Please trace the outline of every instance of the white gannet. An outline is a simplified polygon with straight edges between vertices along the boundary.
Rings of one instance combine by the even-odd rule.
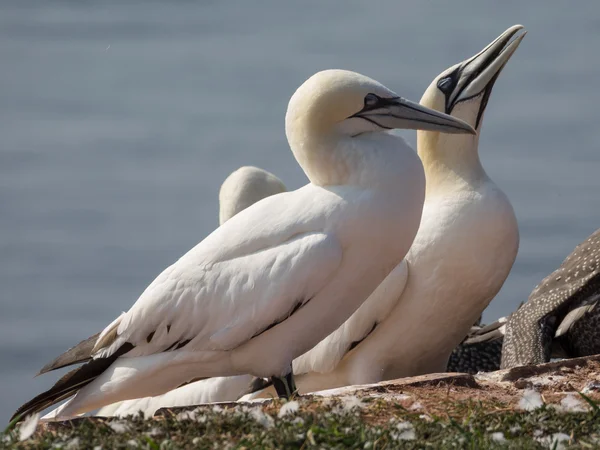
[[[496,79],[524,37],[524,33],[511,40],[523,27],[518,25],[510,28],[476,55],[446,70],[433,80],[421,99],[422,105],[451,114],[473,125],[479,131],[476,136],[454,136],[425,131],[418,131],[418,152],[424,165],[427,183],[426,196],[420,228],[406,259],[399,264],[347,322],[310,351],[295,360],[293,366],[299,393],[305,393],[347,385],[373,383],[383,380],[434,372],[442,372],[446,369],[450,354],[465,337],[473,324],[503,284],[515,260],[519,242],[518,228],[513,209],[507,197],[488,176],[481,165],[478,153],[479,134],[485,109]],[[259,395],[270,395],[270,389]]]
[[[127,416],[141,412],[147,417],[151,417],[160,407],[178,407],[225,401],[235,401],[250,391],[254,377],[248,374],[229,377],[217,377],[190,383],[158,396],[127,400],[102,407],[92,415],[108,417],[113,416]],[[222,184],[219,194],[219,221],[221,225],[238,213],[262,199],[288,190],[280,179],[266,170],[251,166],[243,166],[230,174]],[[53,419],[57,409],[43,417],[45,419]]]
[[[57,418],[74,416],[122,400],[159,395],[196,379],[247,374],[271,378],[279,395],[289,397],[294,390],[291,360],[309,350],[344,322],[406,254],[418,229],[425,192],[425,180],[420,159],[402,138],[387,132],[393,128],[426,129],[452,133],[475,134],[474,129],[463,121],[401,98],[378,82],[357,73],[340,70],[319,71],[299,87],[290,100],[285,120],[286,134],[294,156],[311,182],[300,189],[263,199],[230,219],[158,276],[128,311],[120,315],[96,337],[83,341],[81,348],[67,351],[78,358],[59,357],[60,364],[51,363],[45,370],[88,360],[86,364],[62,377],[54,386],[17,409],[15,416],[26,416],[74,395],[62,408]],[[88,349],[91,341],[95,344],[87,356],[81,349]]]
[[[183,406],[220,401],[236,400],[247,392],[253,381],[253,377],[248,374],[230,377],[217,377],[188,384],[159,396],[128,400],[105,406],[92,415],[107,416],[127,416],[141,411],[150,416],[159,408],[165,406]],[[266,170],[251,166],[243,166],[231,173],[224,181],[219,192],[219,224],[221,225],[242,210],[262,199],[288,190],[280,179]],[[44,416],[42,420],[51,420],[61,411],[60,406]],[[94,335],[90,341],[87,351],[91,350],[98,335]],[[51,363],[50,370],[54,368]]]

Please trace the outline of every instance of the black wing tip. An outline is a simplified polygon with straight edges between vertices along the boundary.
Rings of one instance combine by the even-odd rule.
[[[126,342],[113,354],[105,358],[93,359],[80,367],[72,370],[59,379],[50,389],[38,395],[17,409],[13,415],[11,420],[20,415],[22,418],[34,413],[39,412],[77,393],[83,387],[91,382],[112,365],[113,362],[121,356],[135,347],[130,343]]]
[[[45,365],[34,377],[35,378],[39,376],[54,370],[64,367],[65,366],[60,366],[56,365],[56,359],[51,362]]]
[[[13,414],[9,420],[9,424],[17,423],[20,422],[36,412],[37,411],[29,411],[29,402],[28,402],[17,409],[14,414]]]
[[[77,383],[73,385],[68,384],[80,373],[85,374],[88,364],[79,368],[72,370],[59,379],[52,388],[38,395],[18,408],[11,418],[11,421],[19,416],[22,419],[32,414],[39,412],[56,403],[71,395],[79,388],[82,387],[81,383]],[[90,378],[87,382],[91,382],[94,378]]]
[[[244,394],[245,395],[252,394],[260,391],[268,387],[273,385],[273,381],[270,379],[266,379],[262,378],[254,377],[249,384],[247,389]]]
[[[34,378],[54,370],[64,367],[59,365],[58,362],[62,355],[48,363],[40,369],[38,373],[34,376]]]
[[[49,390],[35,397],[18,408],[12,416],[9,422],[18,422],[36,413],[40,412],[46,408],[52,405],[54,403],[49,403],[48,393],[52,390]]]
[[[18,410],[11,416],[11,417],[9,420],[9,424],[8,426],[10,429],[11,425],[15,424],[19,422],[26,417],[22,415],[24,414]]]
[[[36,377],[51,371],[66,367],[70,365],[86,362],[90,360],[92,350],[100,334],[101,333],[96,333],[95,335],[83,340],[76,345],[65,352],[46,365],[37,373]]]

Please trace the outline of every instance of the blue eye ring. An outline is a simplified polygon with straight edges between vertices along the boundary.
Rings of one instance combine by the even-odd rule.
[[[376,106],[380,101],[380,96],[379,98],[376,94],[370,93],[369,93],[365,96],[364,101],[364,107],[367,108]]]
[[[437,86],[439,90],[446,94],[451,91],[454,87],[454,81],[451,75],[443,78],[438,81]]]

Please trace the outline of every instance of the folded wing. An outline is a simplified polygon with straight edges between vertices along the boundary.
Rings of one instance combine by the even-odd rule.
[[[335,235],[324,231],[321,218],[299,213],[290,214],[289,208],[271,208],[269,204],[273,200],[294,205],[293,198],[284,199],[293,192],[261,201],[234,217],[159,275],[144,292],[128,312],[123,314],[102,331],[91,352],[92,360],[23,407],[17,412],[28,413],[38,411],[72,394],[101,375],[115,361],[115,357],[128,358],[159,354],[183,349],[188,352],[231,350],[279,322],[283,321],[320,291],[337,270],[343,257],[343,250]],[[84,352],[71,350],[73,362],[88,359]],[[267,217],[270,212],[271,217],[260,222],[251,216]],[[82,346],[88,349],[89,341],[83,341]],[[68,365],[68,360],[54,366]],[[302,208],[301,203],[295,202],[296,208]],[[290,217],[303,218],[292,222]],[[183,383],[191,380],[178,380]]]

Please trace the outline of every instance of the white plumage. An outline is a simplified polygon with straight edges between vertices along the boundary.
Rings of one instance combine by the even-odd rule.
[[[192,406],[202,404],[237,400],[246,394],[254,377],[247,374],[238,376],[224,377],[217,377],[188,384],[161,395],[123,401],[102,407],[92,415],[94,416],[109,417],[126,417],[132,415],[136,415],[141,411],[146,418],[152,417],[158,409],[166,407],[175,407]],[[43,419],[54,419],[54,414],[50,414]]]
[[[268,171],[252,166],[243,166],[230,174],[223,183],[219,192],[219,221],[221,225],[236,214],[262,199],[273,195],[287,191],[286,187],[280,179]]]
[[[352,72],[332,70],[320,72],[305,82],[291,98],[286,117],[286,132],[292,151],[311,182],[298,190],[267,198],[234,216],[164,271],[148,287],[133,306],[102,331],[92,351],[94,362],[20,408],[16,414],[28,414],[48,406],[71,392],[78,392],[60,411],[60,416],[76,415],[117,401],[162,394],[196,378],[249,374],[279,379],[290,373],[292,360],[311,348],[343,323],[406,254],[418,229],[424,194],[424,175],[419,159],[403,140],[384,131],[391,128],[421,128],[473,134],[473,129],[463,122],[406,101],[373,80]]]
[[[419,153],[425,165],[428,186],[423,215],[418,234],[407,258],[398,264],[361,306],[346,322],[311,350],[294,360],[293,367],[300,392],[310,392],[349,384],[370,383],[384,379],[444,370],[451,351],[464,337],[481,312],[501,287],[514,261],[518,246],[518,230],[512,207],[504,194],[489,178],[480,164],[478,154],[478,137],[447,136],[432,132],[419,132]],[[524,34],[507,46],[510,38],[523,27],[515,26],[508,30],[476,56],[450,68],[435,78],[423,96],[422,103],[439,110],[450,112],[481,128],[483,114],[496,76],[517,48]],[[220,382],[218,394],[211,385],[201,381],[185,387],[187,398],[180,389],[160,397],[160,406],[181,406],[213,401],[237,400],[241,385],[248,386],[250,377],[231,377]],[[143,399],[121,407],[120,412],[130,413],[144,406],[148,400]],[[156,398],[145,411],[150,416],[159,402]],[[273,395],[271,390],[254,395]],[[473,77],[479,69],[482,74]]]
[[[213,402],[234,401],[246,394],[253,379],[251,375],[246,374],[232,377],[217,377],[191,383],[158,396],[127,400],[102,407],[94,415],[109,417],[114,416],[128,416],[142,411],[146,417],[150,417],[161,407],[187,406]],[[231,173],[222,184],[219,194],[219,220],[221,225],[235,215],[260,200],[287,190],[283,182],[273,174],[262,169],[250,166],[244,166]],[[43,418],[48,419],[53,418],[55,414],[51,413]]]
[[[176,389],[159,396],[128,400],[100,408],[94,415],[103,416],[127,416],[141,411],[149,418],[161,407],[175,407],[188,406],[214,402],[235,401],[246,394],[253,380],[253,376],[247,375],[221,377],[198,381]],[[360,339],[360,330],[372,328],[372,317],[382,320],[404,288],[407,273],[404,262],[399,264],[369,298],[365,304],[340,327],[336,333],[345,332],[344,338],[339,339],[332,343],[327,339],[318,344],[315,349],[296,359],[293,364],[297,373],[302,373],[302,362],[305,357],[320,359],[310,361],[314,366],[318,365],[328,371],[333,370],[347,350],[346,342],[351,342],[355,334]],[[281,192],[286,189],[282,181],[269,172],[253,167],[242,167],[230,175],[222,185],[219,197],[221,223],[229,219],[231,214],[235,214],[261,199]],[[54,416],[48,414],[45,420]]]
[[[418,136],[418,151],[425,167],[427,190],[422,219],[418,233],[405,261],[393,270],[380,287],[396,286],[378,299],[368,299],[345,325],[329,336],[314,349],[294,361],[295,374],[304,374],[296,379],[299,392],[309,392],[345,385],[377,382],[381,380],[444,371],[450,354],[466,335],[472,325],[502,286],[515,260],[519,241],[518,227],[512,206],[505,195],[486,174],[479,160],[478,147],[479,136],[453,136],[432,132],[419,131]],[[424,94],[421,103],[426,106],[453,114],[480,129],[484,111],[496,77],[518,46],[524,34],[510,40],[523,26],[518,25],[510,28],[477,55],[452,67],[436,77]],[[341,348],[349,348],[351,342],[361,340],[359,344],[340,359]],[[380,302],[380,308],[372,308],[372,302]],[[360,326],[347,327],[353,321]]]

